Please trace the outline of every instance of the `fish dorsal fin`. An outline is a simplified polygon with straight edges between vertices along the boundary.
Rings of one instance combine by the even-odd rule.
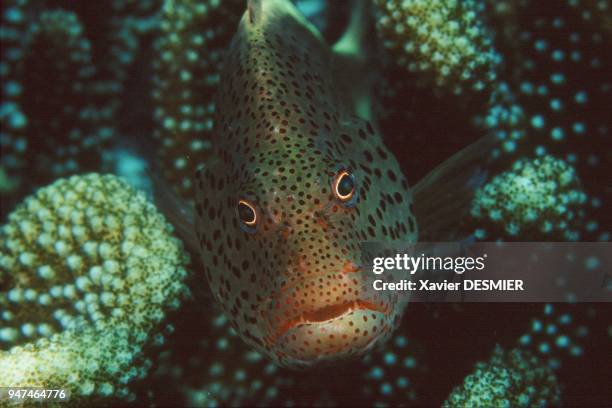
[[[290,0],[247,0],[247,10],[245,15],[249,24],[256,27],[267,23],[280,16],[287,16],[292,18],[300,24],[308,29],[319,41],[324,42],[322,35],[319,31],[295,6]]]
[[[364,0],[356,0],[354,6],[351,10],[349,22],[344,32],[332,47],[334,53],[353,56],[355,58],[365,58],[365,52],[369,25],[370,21],[369,12],[369,3]]]
[[[415,215],[419,226],[419,241],[426,242],[449,242],[464,239],[469,233],[460,229],[469,214],[470,208],[476,191],[485,183],[492,160],[491,152],[498,146],[498,139],[493,135],[486,135],[455,154],[436,167],[414,186],[413,191]]]
[[[248,18],[250,23],[256,25],[260,23],[262,19],[262,0],[247,0],[247,8]]]
[[[370,61],[368,57],[368,35],[373,24],[370,11],[370,3],[365,0],[355,0],[347,27],[342,35],[331,48],[333,53],[333,74],[341,95],[344,104],[352,107],[352,113],[365,120],[374,121],[372,106],[372,86]]]

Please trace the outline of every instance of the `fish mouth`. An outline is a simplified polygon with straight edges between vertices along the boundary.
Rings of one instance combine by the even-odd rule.
[[[396,311],[391,305],[383,302],[378,303],[362,300],[353,300],[322,307],[314,311],[305,312],[293,319],[286,321],[276,332],[272,337],[270,347],[284,366],[299,368],[305,368],[321,364],[328,364],[362,355],[387,339],[393,331]]]
[[[387,316],[389,312],[388,307],[364,300],[354,300],[333,305],[329,305],[313,311],[304,312],[297,317],[284,322],[270,339],[271,343],[276,343],[282,337],[290,331],[304,325],[321,325],[328,324],[334,321],[357,311],[368,311]]]

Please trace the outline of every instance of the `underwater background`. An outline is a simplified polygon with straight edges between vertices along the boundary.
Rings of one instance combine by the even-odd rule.
[[[6,0],[2,4],[0,76],[2,80],[0,182],[2,228],[0,232],[0,386],[43,384],[71,388],[73,402],[102,405],[197,406],[235,405],[582,406],[612,406],[612,303],[517,304],[499,303],[409,303],[401,325],[384,347],[356,360],[300,371],[278,367],[239,338],[209,295],[198,253],[190,253],[164,217],[165,207],[154,204],[153,187],[157,182],[171,187],[164,193],[193,200],[192,175],[211,150],[207,139],[214,126],[214,98],[225,51],[247,4],[241,0],[137,0],[115,1]],[[488,175],[461,227],[478,241],[610,241],[612,178],[611,110],[612,82],[612,4],[601,0],[464,0],[372,0],[369,32],[376,113],[386,146],[394,153],[411,186],[444,160],[477,139],[490,134],[499,144],[481,161]],[[300,0],[296,4],[331,44],[341,36],[357,2]]]

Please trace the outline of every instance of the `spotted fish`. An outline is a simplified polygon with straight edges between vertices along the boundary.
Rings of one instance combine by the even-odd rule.
[[[304,367],[362,354],[384,342],[401,320],[403,308],[396,295],[373,295],[364,285],[365,272],[360,264],[360,243],[366,241],[417,241],[418,233],[411,191],[395,157],[385,146],[376,125],[355,88],[347,80],[354,71],[344,45],[352,43],[344,38],[340,46],[330,47],[289,1],[279,0],[251,1],[228,50],[218,92],[216,120],[213,141],[214,157],[196,175],[196,233],[205,273],[214,297],[222,306],[237,332],[247,342],[281,365],[292,367]]]

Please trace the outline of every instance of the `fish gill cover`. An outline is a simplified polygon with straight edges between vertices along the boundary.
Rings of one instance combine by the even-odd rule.
[[[609,242],[612,224],[611,197],[612,4],[605,0],[432,0],[321,1],[317,0],[112,0],[81,2],[56,0],[6,0],[1,7],[0,200],[0,387],[67,388],[72,405],[196,406],[279,405],[535,406],[610,405],[611,303],[402,303],[392,294],[372,298],[362,290],[359,243],[432,240]]]

